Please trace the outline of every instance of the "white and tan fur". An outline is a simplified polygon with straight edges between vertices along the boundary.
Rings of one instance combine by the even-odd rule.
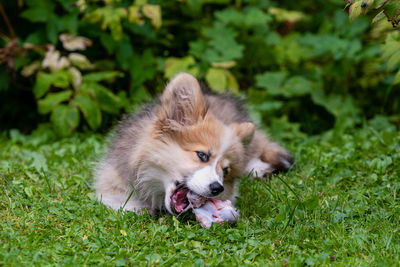
[[[292,160],[288,152],[277,144],[270,141],[263,133],[256,129],[239,101],[226,95],[203,94],[197,79],[190,74],[182,73],[174,77],[164,90],[159,102],[144,108],[137,114],[130,114],[121,121],[111,139],[108,152],[98,165],[95,174],[95,187],[98,200],[111,208],[129,210],[140,213],[145,208],[152,214],[159,210],[165,210],[172,214],[171,197],[178,184],[183,184],[188,188],[198,194],[207,197],[215,197],[223,200],[230,199],[234,204],[237,193],[237,179],[244,174],[252,173],[259,177],[263,177],[278,169],[286,170],[291,166]],[[215,182],[219,183],[225,190],[217,196],[211,194],[210,184]],[[206,152],[210,161],[202,162],[196,152]]]

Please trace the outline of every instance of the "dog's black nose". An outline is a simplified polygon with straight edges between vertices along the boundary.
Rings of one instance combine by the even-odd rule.
[[[217,182],[215,182],[209,185],[210,189],[212,195],[215,196],[224,191],[224,187],[219,183]]]

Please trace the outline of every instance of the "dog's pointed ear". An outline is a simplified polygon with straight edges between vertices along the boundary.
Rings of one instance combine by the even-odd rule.
[[[200,85],[196,78],[190,74],[186,73],[180,73],[175,76],[166,87],[161,97],[162,107],[163,113],[160,119],[165,119],[176,122],[182,126],[193,125],[205,116],[206,112],[206,106]]]
[[[254,135],[255,130],[255,126],[254,123],[250,122],[244,122],[242,123],[234,123],[230,125],[231,130],[237,135],[244,144],[248,144],[252,139]]]

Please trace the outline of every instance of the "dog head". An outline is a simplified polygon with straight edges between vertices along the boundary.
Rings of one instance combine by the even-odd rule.
[[[152,156],[159,169],[164,170],[168,177],[162,177],[165,191],[165,207],[171,213],[181,211],[180,203],[172,200],[181,187],[194,192],[205,197],[215,197],[223,192],[225,183],[241,175],[244,167],[244,142],[253,136],[255,124],[248,122],[226,125],[207,109],[207,105],[199,84],[195,77],[189,74],[181,73],[174,77],[166,87],[161,97],[161,104],[156,112],[156,119],[153,138],[158,143],[157,148]]]

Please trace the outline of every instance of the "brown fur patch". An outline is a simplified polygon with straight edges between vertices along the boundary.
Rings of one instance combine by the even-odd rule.
[[[218,151],[221,145],[221,135],[224,133],[225,127],[222,123],[215,119],[214,119],[212,115],[207,115],[205,119],[194,125],[189,126],[185,127],[178,131],[176,131],[172,134],[174,139],[184,150],[193,151],[202,151],[208,153],[209,151],[213,155]]]

